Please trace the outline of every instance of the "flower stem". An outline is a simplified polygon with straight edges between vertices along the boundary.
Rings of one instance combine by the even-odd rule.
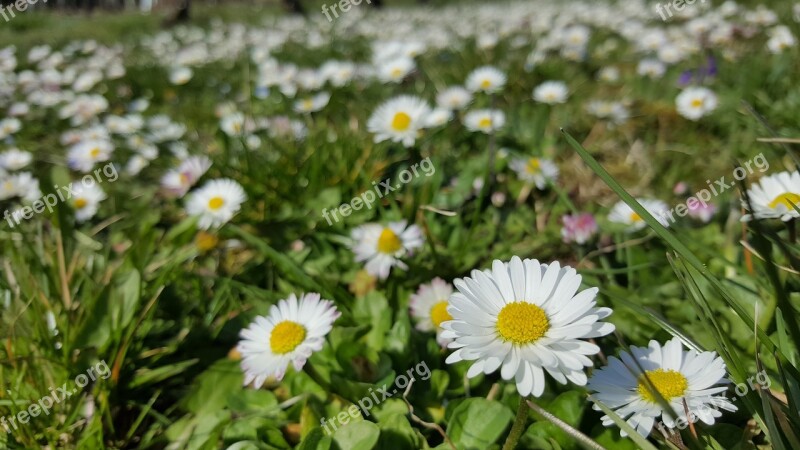
[[[519,407],[516,414],[515,420],[508,436],[501,450],[513,450],[516,446],[525,429],[527,423],[529,407],[528,407],[524,397],[521,397]]]

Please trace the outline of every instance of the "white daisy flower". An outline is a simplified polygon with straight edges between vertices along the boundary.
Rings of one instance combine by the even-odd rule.
[[[169,78],[170,83],[174,85],[183,85],[189,82],[193,76],[193,72],[191,68],[185,67],[175,67],[170,71]]]
[[[211,166],[211,160],[204,156],[194,156],[184,159],[178,168],[167,171],[161,179],[161,187],[170,195],[180,198],[184,196],[188,191]]]
[[[677,111],[682,116],[688,119],[695,121],[715,110],[718,103],[717,97],[713,91],[703,87],[688,87],[679,94],[676,98]]]
[[[405,56],[401,56],[387,61],[380,62],[377,71],[377,77],[383,82],[399,83],[411,73],[416,67],[414,60],[412,58]]]
[[[442,108],[434,108],[427,117],[425,121],[425,128],[433,128],[441,126],[446,124],[452,119],[453,115],[452,111],[448,109]]]
[[[447,311],[448,301],[452,293],[453,289],[452,285],[437,277],[432,280],[429,284],[424,284],[420,285],[416,293],[411,295],[409,304],[411,316],[415,319],[417,329],[424,332],[436,332],[437,342],[444,348],[451,340],[442,338],[441,333],[442,329],[440,324],[453,319]]]
[[[547,186],[548,182],[555,182],[559,174],[559,169],[551,160],[537,157],[531,158],[518,158],[511,161],[510,164],[511,169],[515,171],[520,179],[529,182],[533,182],[539,190],[544,190]]]
[[[352,231],[351,236],[353,242],[351,248],[355,254],[355,261],[360,262],[366,262],[365,270],[369,273],[382,279],[386,279],[394,265],[406,271],[407,267],[400,259],[414,250],[422,246],[424,241],[421,229],[415,225],[408,226],[406,221],[390,222],[386,227],[376,223],[370,223],[362,225]]]
[[[4,139],[9,136],[12,135],[20,130],[22,125],[20,120],[14,117],[10,117],[2,120],[0,120],[0,139]]]
[[[220,127],[224,133],[229,136],[236,137],[240,136],[244,132],[245,119],[244,114],[237,112],[232,112],[222,117],[220,123]]]
[[[413,145],[420,130],[425,127],[428,114],[430,113],[430,106],[423,100],[414,96],[403,95],[389,100],[379,106],[373,113],[367,123],[368,130],[375,135],[374,139],[376,143],[388,140],[395,142],[401,142],[406,148]]]
[[[560,81],[547,81],[542,83],[533,90],[533,99],[539,102],[549,104],[557,104],[566,102],[568,95],[568,90],[566,84]]]
[[[187,214],[199,217],[198,228],[206,229],[219,227],[230,221],[239,210],[242,204],[247,198],[243,188],[235,181],[228,179],[210,180],[200,188],[192,192],[187,201],[186,206]]]
[[[711,426],[722,414],[719,410],[736,411],[736,407],[723,395],[717,395],[727,390],[726,368],[723,360],[714,352],[698,352],[694,350],[685,350],[679,338],[673,338],[662,346],[652,339],[647,347],[631,347],[630,352],[621,352],[620,358],[610,357],[608,365],[594,372],[588,383],[589,388],[597,392],[593,396],[596,400],[614,410],[644,437],[648,436],[659,416],[664,426],[671,429],[682,424],[694,423],[697,419]],[[664,411],[658,398],[659,394],[668,403],[678,419],[674,419],[670,413]],[[607,416],[603,416],[602,421],[605,426],[611,426],[614,422]],[[628,434],[621,430],[622,437]],[[594,410],[601,410],[595,404]]]
[[[16,148],[13,148],[0,153],[0,167],[7,170],[12,171],[22,169],[31,163],[33,158],[30,152],[23,151]]]
[[[619,201],[614,206],[608,216],[609,221],[627,226],[627,232],[632,232],[640,230],[646,227],[646,222],[629,206],[624,201]],[[648,199],[637,199],[637,202],[641,204],[645,209],[665,227],[669,226],[668,216],[669,210],[667,204],[660,200]]]
[[[307,360],[314,352],[322,349],[327,334],[331,331],[333,323],[342,315],[331,301],[322,299],[318,293],[301,294],[299,301],[294,294],[272,306],[268,316],[257,316],[252,324],[240,332],[241,340],[236,348],[242,354],[241,368],[244,373],[244,386],[252,384],[254,388],[260,388],[270,377],[276,381],[282,380],[290,362],[297,371],[301,371]]]
[[[503,380],[514,379],[520,396],[541,396],[545,386],[544,371],[563,385],[569,380],[578,385],[585,385],[587,380],[584,368],[594,365],[588,357],[601,351],[597,345],[581,340],[607,335],[615,329],[613,324],[599,321],[611,315],[611,308],[595,307],[598,288],[589,288],[578,293],[582,277],[573,269],[555,262],[549,265],[530,259],[523,260],[515,256],[510,262],[494,261],[491,270],[473,270],[470,277],[455,280],[454,284],[458,291],[451,296],[447,310],[454,320],[442,323],[442,337],[455,340],[448,347],[456,350],[445,360],[449,364],[464,361],[474,361],[466,375],[471,378],[483,373],[490,374],[499,369]]]
[[[87,186],[81,182],[73,182],[70,189],[71,195],[70,201],[75,211],[75,217],[77,222],[83,222],[92,218],[97,212],[100,202],[107,197],[105,193],[100,187],[93,183]]]
[[[441,108],[453,110],[463,110],[472,100],[472,94],[465,88],[458,86],[454,86],[446,89],[437,95],[436,100],[437,105]]]
[[[490,66],[483,66],[472,71],[467,77],[465,82],[465,86],[469,91],[473,92],[496,93],[503,89],[506,83],[507,79],[506,75],[497,68]]]
[[[789,172],[785,171],[765,177],[748,189],[748,197],[752,205],[753,210],[742,217],[742,221],[750,221],[754,217],[758,219],[779,219],[786,221],[800,217],[794,206],[800,207],[800,175],[799,171]],[[745,208],[749,208],[743,198],[742,203]]]
[[[665,64],[661,61],[657,59],[643,59],[638,63],[637,68],[637,74],[651,78],[656,79],[661,78],[664,74],[666,70]]]
[[[81,141],[71,146],[67,155],[67,162],[69,167],[73,170],[84,172],[88,172],[99,162],[104,162],[109,160],[114,149],[113,145],[110,141],[90,139]]]
[[[300,113],[309,113],[319,111],[327,105],[330,99],[330,94],[326,92],[321,92],[309,97],[307,97],[294,103],[294,111]]]
[[[467,129],[471,131],[478,131],[489,134],[501,128],[505,125],[505,116],[503,112],[499,110],[483,109],[470,111],[464,115],[464,124]]]

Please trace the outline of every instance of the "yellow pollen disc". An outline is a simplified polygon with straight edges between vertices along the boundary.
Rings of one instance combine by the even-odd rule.
[[[394,254],[402,248],[402,243],[397,234],[393,232],[390,228],[384,228],[378,240],[377,246],[377,250],[382,253],[387,254]]]
[[[649,387],[645,378],[645,373],[655,389],[666,401],[670,401],[674,398],[683,396],[688,386],[688,382],[685,376],[679,372],[672,370],[657,369],[655,370],[647,371],[639,377],[637,391],[643,399],[651,403],[658,403],[657,398]]]
[[[95,147],[90,152],[90,156],[93,158],[97,158],[100,154],[101,153],[100,149]]]
[[[208,207],[212,210],[217,210],[221,208],[225,203],[224,199],[221,197],[217,196],[211,198],[208,203]]]
[[[793,204],[800,207],[800,195],[794,193],[788,192],[790,193],[785,193],[778,196],[774,199],[767,205],[772,209],[774,209],[781,205],[785,206],[787,210],[792,211],[794,210]]]
[[[395,78],[400,77],[403,73],[403,71],[401,69],[397,68],[391,70],[391,76]]]
[[[87,206],[88,202],[86,199],[82,198],[78,198],[74,201],[74,205],[76,209],[81,209]]]
[[[270,346],[272,353],[279,354],[285,354],[292,351],[303,342],[306,336],[306,329],[301,325],[292,321],[282,321],[274,327],[270,336]]]
[[[545,94],[545,99],[546,99],[550,101],[555,101],[557,97],[556,98],[556,94],[552,92],[549,92]]]
[[[498,315],[496,326],[498,332],[502,339],[517,345],[522,345],[534,342],[544,336],[550,328],[549,320],[543,309],[531,303],[519,301],[518,302],[510,303],[504,306]]]
[[[234,132],[238,134],[239,133],[242,131],[242,124],[236,123],[234,123],[232,127]]]
[[[532,158],[528,160],[528,162],[526,168],[529,173],[537,173],[541,171],[540,160],[537,158]]]
[[[311,99],[307,99],[303,101],[302,105],[303,109],[309,110],[312,109],[313,105],[313,103]]]
[[[443,322],[452,320],[452,317],[446,309],[448,305],[447,301],[444,300],[437,303],[431,308],[430,313],[431,321],[433,322],[434,326],[438,328]]]
[[[691,106],[695,108],[698,108],[702,107],[704,103],[703,99],[699,99],[699,98],[691,101]]]
[[[487,89],[492,86],[490,85],[492,84],[490,80],[488,79],[484,79],[481,83],[481,88],[483,89]]]
[[[481,119],[480,120],[478,124],[480,128],[487,128],[491,127],[492,123],[492,121],[490,118],[486,117]]]
[[[408,129],[411,123],[411,117],[407,114],[403,112],[397,112],[394,117],[391,124],[392,128],[396,131],[404,131]]]
[[[631,222],[639,222],[643,220],[638,213],[634,212],[632,212],[629,217]]]

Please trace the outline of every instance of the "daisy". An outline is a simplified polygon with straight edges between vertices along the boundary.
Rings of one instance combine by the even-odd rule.
[[[114,149],[113,145],[110,141],[102,140],[88,139],[77,143],[70,147],[67,156],[67,162],[69,167],[73,170],[84,172],[88,172],[99,162],[104,162],[109,160]]]
[[[447,123],[452,119],[453,115],[452,111],[448,109],[440,108],[434,108],[427,117],[425,121],[425,128],[434,128],[443,125]]]
[[[446,89],[437,95],[436,100],[437,105],[441,108],[453,110],[460,110],[466,107],[472,100],[472,94],[465,88],[458,86],[454,86]]]
[[[472,92],[497,93],[505,86],[507,79],[506,75],[497,68],[490,66],[483,66],[472,71],[467,77],[465,84],[466,88]]]
[[[785,222],[800,216],[794,206],[800,207],[800,173],[796,171],[792,172],[785,171],[765,177],[748,189],[748,196],[753,209],[750,213],[743,216],[741,221],[750,221],[754,217],[758,219],[774,219],[779,218]],[[743,199],[743,207],[749,209],[749,207]]]
[[[319,111],[327,105],[330,99],[330,94],[326,92],[321,92],[314,95],[295,102],[294,107],[295,112],[302,113],[309,113]]]
[[[637,74],[651,78],[656,79],[661,78],[664,74],[666,70],[666,67],[664,63],[657,59],[644,59],[639,62],[637,66]]]
[[[514,379],[519,394],[525,397],[529,395],[541,396],[545,386],[544,371],[563,385],[569,380],[578,385],[585,385],[587,380],[584,368],[594,365],[588,357],[601,351],[595,344],[581,340],[607,335],[615,329],[613,324],[598,321],[609,316],[612,312],[609,308],[595,307],[598,288],[590,288],[577,293],[581,283],[581,276],[573,269],[555,262],[549,265],[515,256],[510,262],[494,261],[491,270],[473,270],[470,277],[453,281],[458,291],[450,297],[447,310],[454,319],[442,324],[442,337],[455,340],[447,346],[455,351],[445,360],[449,364],[464,361],[474,361],[466,374],[471,379],[482,373],[489,374],[499,370],[503,380]]]
[[[291,362],[296,371],[301,371],[312,352],[321,350],[325,342],[326,335],[331,331],[333,323],[342,315],[331,301],[322,299],[319,293],[301,294],[299,299],[293,294],[271,306],[268,316],[259,316],[246,328],[240,331],[241,340],[236,347],[242,356],[241,368],[244,373],[244,386],[252,384],[254,388],[260,388],[269,377],[278,381],[282,380]]]
[[[243,114],[238,112],[232,112],[222,117],[220,123],[220,127],[225,134],[233,137],[240,136],[244,130],[245,118]]]
[[[172,169],[165,173],[161,180],[161,186],[170,195],[180,198],[184,196],[188,191],[211,166],[211,160],[204,156],[193,156],[184,160],[177,169]]]
[[[169,81],[174,85],[181,85],[185,84],[189,82],[193,75],[192,69],[185,67],[176,67],[171,70],[169,76]]]
[[[239,210],[242,204],[247,198],[243,188],[235,181],[228,179],[210,180],[200,188],[192,192],[186,203],[186,210],[189,215],[199,217],[198,228],[203,229],[219,227],[231,220]]]
[[[70,186],[71,199],[70,199],[72,206],[75,210],[75,217],[77,222],[83,222],[93,217],[97,212],[100,202],[107,197],[103,190],[93,183],[87,186],[83,183],[73,182]]]
[[[421,229],[415,225],[408,226],[406,221],[390,222],[386,227],[376,223],[364,224],[353,230],[351,236],[353,242],[351,246],[357,262],[366,262],[365,268],[367,272],[382,279],[386,279],[392,267],[396,266],[406,271],[407,267],[400,259],[421,246],[424,242]]]
[[[559,169],[551,160],[537,157],[531,158],[518,158],[511,161],[510,166],[517,174],[520,179],[529,182],[533,182],[539,190],[544,190],[547,186],[548,182],[554,182],[557,178],[559,174]]]
[[[533,99],[539,102],[549,104],[558,104],[563,103],[567,100],[568,92],[566,84],[560,81],[546,81],[535,88],[533,92]]]
[[[595,372],[588,383],[588,388],[598,393],[593,396],[595,400],[606,405],[627,421],[642,436],[648,436],[659,416],[664,426],[671,429],[698,419],[711,426],[722,413],[718,410],[737,411],[736,407],[723,395],[717,395],[727,390],[726,368],[723,360],[714,352],[698,352],[694,350],[685,350],[679,338],[674,338],[661,346],[657,341],[651,340],[648,347],[631,347],[630,352],[621,352],[620,358],[610,357],[608,365]],[[667,402],[678,419],[674,419],[670,413],[665,414],[658,395]],[[602,421],[605,426],[611,426],[614,422],[607,416],[603,416]],[[620,434],[624,437],[628,434],[621,430]],[[595,404],[594,410],[601,410]]]
[[[16,118],[13,117],[0,120],[0,139],[3,139],[15,133],[21,129],[21,121]]]
[[[716,109],[718,103],[717,98],[713,91],[703,87],[689,87],[680,93],[676,99],[677,110],[680,115],[688,119],[695,121]]]
[[[413,71],[416,66],[414,61],[412,58],[405,56],[401,56],[391,60],[380,63],[377,69],[377,77],[383,82],[399,83]]]
[[[441,324],[453,319],[447,311],[448,301],[452,293],[453,289],[452,285],[437,277],[432,280],[429,284],[424,284],[420,285],[416,293],[410,296],[410,313],[417,323],[416,328],[421,331],[426,332],[436,332],[437,342],[444,348],[451,340],[441,338]]]
[[[431,109],[425,101],[415,96],[403,95],[389,100],[379,106],[373,113],[367,123],[368,130],[375,135],[374,139],[376,143],[388,140],[395,142],[401,142],[406,148],[413,145],[420,130],[425,127],[427,117]]]
[[[632,232],[640,230],[646,227],[646,222],[629,206],[624,201],[618,201],[614,206],[609,214],[608,219],[612,222],[628,226],[626,232]],[[667,204],[659,200],[647,199],[637,199],[637,202],[640,204],[665,227],[670,226],[667,219],[669,211]]]
[[[18,170],[23,168],[30,164],[33,158],[31,153],[14,148],[13,148],[0,153],[0,167],[7,170],[12,171]]]
[[[505,116],[503,112],[499,110],[487,109],[469,111],[464,117],[464,124],[469,131],[478,131],[489,134],[503,127],[505,123]]]

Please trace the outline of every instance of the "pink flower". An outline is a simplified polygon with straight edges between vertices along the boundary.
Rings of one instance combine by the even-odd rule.
[[[592,214],[588,213],[581,213],[573,215],[566,215],[562,217],[563,226],[562,231],[562,237],[565,243],[576,242],[574,243],[583,244],[589,241],[598,231],[598,226],[596,221]]]
[[[688,215],[694,219],[700,220],[704,223],[708,223],[716,213],[717,208],[714,204],[698,202],[687,202],[688,210]]]

